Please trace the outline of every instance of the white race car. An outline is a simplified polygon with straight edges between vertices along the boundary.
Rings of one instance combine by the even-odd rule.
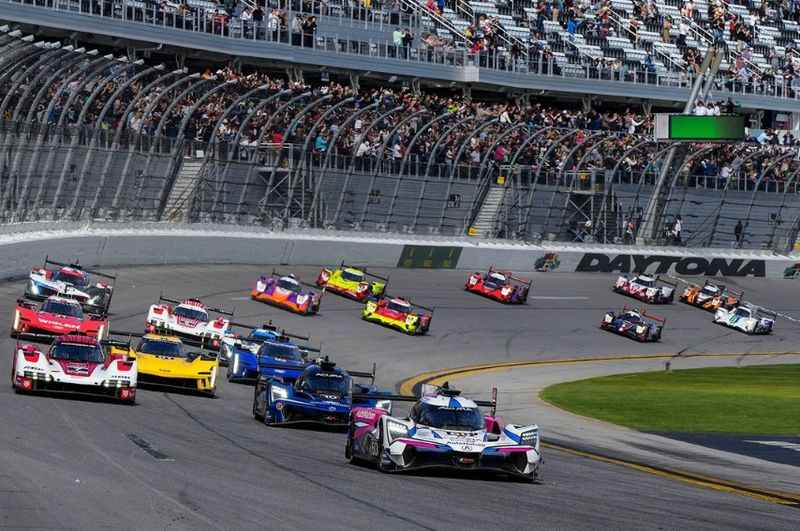
[[[533,482],[541,477],[543,461],[540,448],[539,426],[507,424],[494,414],[496,400],[488,402],[475,401],[461,397],[459,392],[445,386],[441,389],[424,386],[422,398],[398,396],[386,396],[391,401],[416,401],[407,418],[392,417],[387,411],[378,408],[354,407],[351,412],[345,453],[350,462],[361,461],[374,463],[379,470],[386,472],[406,471],[427,468],[444,468],[502,473]],[[490,415],[483,415],[478,406],[492,407]]]
[[[130,404],[135,402],[137,379],[137,364],[135,358],[131,357],[130,344],[98,339],[84,335],[66,335],[53,338],[45,335],[34,339],[53,342],[47,350],[31,344],[16,345],[12,371],[12,385],[16,392],[27,392],[40,391],[109,396]],[[129,356],[110,356],[104,347],[113,345],[121,347]]]
[[[78,301],[86,311],[104,315],[108,313],[113,293],[113,286],[114,276],[97,271],[85,269],[77,263],[69,264],[53,261],[46,257],[42,267],[32,267],[24,294],[25,298],[38,301],[42,301],[53,295],[63,296]],[[101,277],[106,281],[94,281],[91,276]],[[48,266],[58,266],[49,270]]]
[[[644,275],[638,275],[632,278],[625,276],[620,276],[613,287],[613,291],[630,296],[644,302],[655,304],[668,304],[673,302],[676,284],[665,280],[659,277],[652,277]]]
[[[184,343],[196,346],[205,346],[212,349],[220,349],[223,338],[231,333],[231,321],[222,316],[232,316],[232,313],[221,309],[208,307],[198,299],[191,298],[182,301],[166,298],[162,296],[157,304],[151,305],[146,320],[145,326],[146,332],[151,333],[157,332],[166,333],[180,337]],[[209,312],[213,312],[221,315],[214,319],[210,319]]]
[[[747,306],[739,306],[731,309],[719,308],[716,312],[714,318],[715,323],[734,328],[751,335],[759,334],[771,334],[775,323],[774,314],[762,308]]]

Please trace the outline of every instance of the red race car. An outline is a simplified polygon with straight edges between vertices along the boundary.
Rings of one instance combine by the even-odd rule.
[[[484,274],[477,272],[470,275],[465,284],[465,290],[508,304],[526,304],[532,282],[530,279],[526,279],[515,277],[509,272],[499,272],[490,267],[488,273]]]
[[[108,319],[98,314],[85,314],[79,301],[58,296],[50,296],[40,306],[24,299],[17,300],[11,333],[12,337],[19,337],[32,334],[41,335],[57,336],[74,333],[78,333],[103,339],[108,331]]]

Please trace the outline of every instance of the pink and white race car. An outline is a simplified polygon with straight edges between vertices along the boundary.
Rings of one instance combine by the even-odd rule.
[[[624,275],[619,277],[612,288],[614,292],[626,295],[651,304],[669,304],[673,302],[677,284],[663,279],[660,276],[652,277],[641,274],[630,278]]]
[[[203,346],[213,349],[219,349],[223,338],[230,335],[232,323],[223,316],[232,316],[234,313],[218,308],[208,307],[198,299],[191,298],[180,301],[161,296],[157,304],[151,305],[146,318],[145,331],[149,333],[160,332],[180,337],[184,343],[196,346]],[[208,312],[219,314],[217,318],[211,319]]]
[[[30,337],[33,341],[53,342],[47,349],[33,344],[16,344],[12,364],[12,386],[16,392],[62,392],[71,394],[107,396],[131,404],[135,402],[137,379],[137,362],[131,355],[130,344],[106,340],[102,340],[84,335],[70,334],[53,338],[49,336]],[[120,348],[126,355],[111,355],[111,346]]]

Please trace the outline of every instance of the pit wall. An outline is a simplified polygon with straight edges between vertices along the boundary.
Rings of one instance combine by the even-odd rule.
[[[610,274],[641,271],[653,274],[687,276],[750,277],[783,278],[785,271],[800,262],[800,256],[785,256],[765,252],[716,249],[646,248],[627,246],[581,246],[566,244],[528,245],[500,241],[492,242],[470,239],[434,239],[416,236],[300,230],[296,231],[264,232],[263,228],[194,225],[182,226],[162,224],[120,225],[76,225],[66,223],[50,225],[4,226],[0,232],[0,278],[7,279],[23,276],[46,256],[63,261],[77,261],[87,266],[155,265],[160,264],[242,264],[333,265],[341,262],[378,267],[407,267],[439,269],[484,270],[491,266],[522,272],[545,268],[554,273],[594,272]]]

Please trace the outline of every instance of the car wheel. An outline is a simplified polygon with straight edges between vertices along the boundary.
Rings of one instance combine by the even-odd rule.
[[[252,412],[255,419],[261,422],[265,421],[264,415],[260,414],[258,410],[258,404],[257,400],[258,392],[258,386],[256,386],[254,393]]]
[[[378,471],[385,472],[389,471],[387,464],[384,464],[384,460],[383,456],[384,452],[384,435],[383,426],[382,423],[379,429],[378,445],[378,451],[376,467]]]

